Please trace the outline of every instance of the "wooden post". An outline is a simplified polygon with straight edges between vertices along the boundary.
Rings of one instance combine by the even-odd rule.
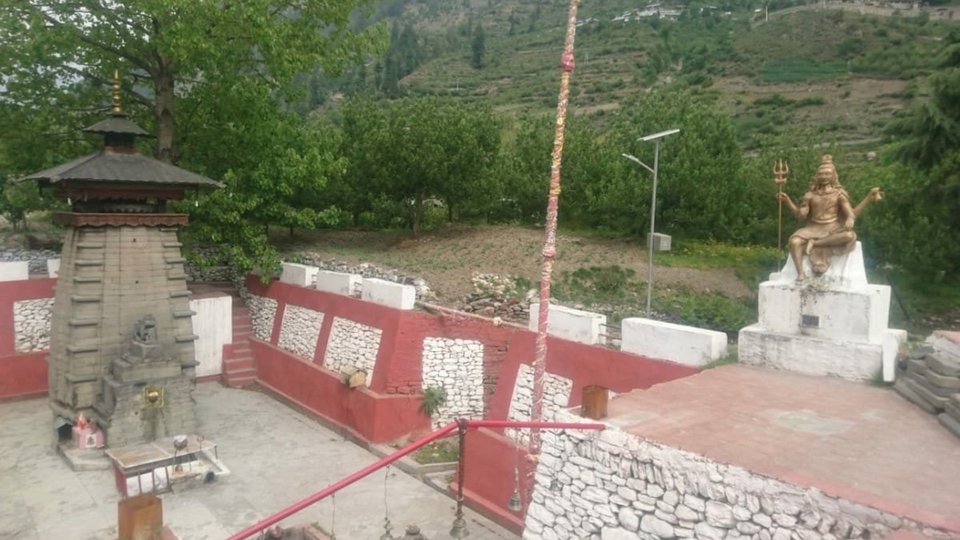
[[[163,535],[162,499],[152,494],[144,494],[120,500],[118,504],[118,525],[119,533],[118,540],[161,540]]]
[[[588,385],[583,388],[582,395],[581,416],[597,420],[602,419],[607,417],[608,394],[608,389],[597,385]]]

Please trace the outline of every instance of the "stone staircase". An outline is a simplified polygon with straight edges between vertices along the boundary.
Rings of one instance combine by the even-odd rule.
[[[253,329],[249,310],[243,302],[235,286],[229,282],[192,283],[190,288],[194,293],[207,292],[218,292],[226,294],[232,297],[232,342],[223,346],[223,361],[221,377],[221,382],[227,386],[237,388],[253,385],[256,377],[256,366],[249,339],[252,335]]]
[[[222,380],[227,386],[236,388],[248,386],[253,384],[256,376],[256,366],[249,339],[252,335],[253,329],[249,310],[243,303],[239,296],[235,294],[233,302],[233,319],[232,323],[233,333],[232,343],[224,345]]]

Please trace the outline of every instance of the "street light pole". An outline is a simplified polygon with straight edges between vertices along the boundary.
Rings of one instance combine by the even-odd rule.
[[[655,230],[656,199],[658,178],[659,150],[662,137],[664,137],[678,133],[680,129],[673,129],[642,137],[638,140],[645,142],[653,140],[655,143],[654,160],[654,164],[652,168],[650,167],[634,156],[629,154],[621,154],[626,158],[642,166],[653,174],[653,182],[650,219],[650,230],[648,236],[648,276],[646,306],[646,317],[651,317],[652,289],[654,278],[654,244],[653,237]]]
[[[653,237],[655,230],[656,198],[658,178],[658,170],[660,139],[655,141],[655,147],[653,173],[653,182],[651,206],[650,219],[650,231],[648,235],[648,279],[646,303],[646,315],[648,319],[651,316],[652,286],[654,278],[654,244]]]

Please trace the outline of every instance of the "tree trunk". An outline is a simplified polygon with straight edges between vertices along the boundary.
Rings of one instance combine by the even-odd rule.
[[[423,204],[424,196],[422,192],[421,192],[416,195],[412,212],[412,228],[414,237],[419,236],[420,230],[420,224],[423,212]]]
[[[157,126],[157,147],[156,158],[171,163],[176,162],[176,157],[174,144],[175,136],[174,101],[174,75],[172,67],[172,61],[166,57],[160,57],[157,67],[157,71],[154,77],[155,91],[155,118]]]

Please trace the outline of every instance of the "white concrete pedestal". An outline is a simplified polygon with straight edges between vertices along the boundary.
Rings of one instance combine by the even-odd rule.
[[[889,286],[868,284],[866,277],[860,242],[850,254],[833,257],[828,273],[816,278],[807,270],[808,280],[797,282],[794,264],[790,259],[782,271],[771,275],[771,279],[761,284],[759,292],[759,322],[740,330],[738,347],[740,363],[786,370],[812,375],[829,375],[857,381],[872,380],[882,372],[884,381],[893,381],[896,357],[901,344],[906,341],[906,331],[887,328],[891,290]],[[805,259],[804,266],[809,270],[809,261]]]

